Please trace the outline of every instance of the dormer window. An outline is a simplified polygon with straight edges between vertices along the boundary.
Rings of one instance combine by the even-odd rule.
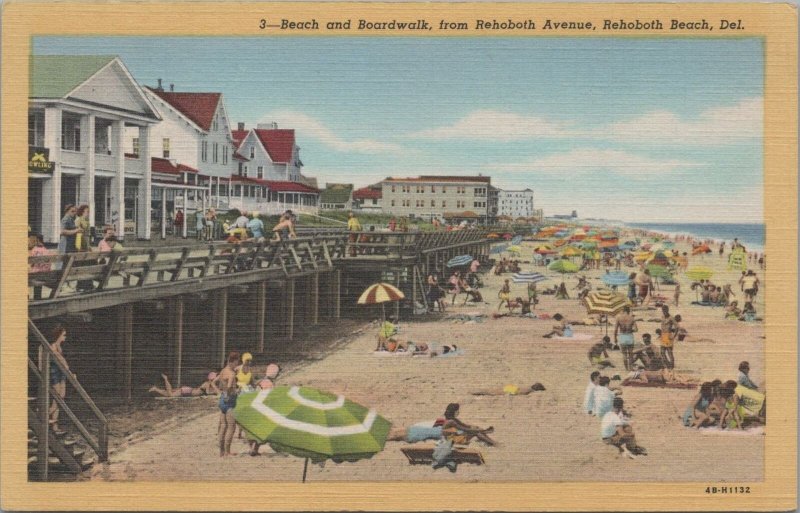
[[[254,146],[250,146],[249,150],[249,158],[252,159],[255,157],[255,148]]]

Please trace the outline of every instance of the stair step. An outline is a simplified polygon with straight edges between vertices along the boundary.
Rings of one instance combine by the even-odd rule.
[[[73,448],[79,442],[74,439],[64,439],[58,441],[68,449]],[[28,439],[28,447],[38,447],[38,438]]]

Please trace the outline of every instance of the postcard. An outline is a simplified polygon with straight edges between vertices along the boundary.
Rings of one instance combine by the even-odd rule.
[[[7,2],[3,15],[2,160],[2,508],[13,510],[234,510],[776,511],[796,508],[797,368],[797,8],[781,3],[669,4],[135,2],[91,3],[69,2]]]

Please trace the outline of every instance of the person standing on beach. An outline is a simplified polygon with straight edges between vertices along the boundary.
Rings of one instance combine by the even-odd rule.
[[[723,258],[724,251],[725,247],[725,243],[724,241],[720,243],[719,250],[719,257],[722,258]]]
[[[498,311],[500,310],[504,303],[508,306],[510,298],[510,286],[509,279],[505,279],[504,283],[499,292],[498,293],[498,297],[500,300],[498,307]]]
[[[636,329],[636,320],[631,314],[631,310],[629,306],[625,306],[622,313],[617,316],[614,334],[614,343],[620,346],[623,356],[624,366],[626,370],[631,370],[632,366],[632,355],[634,344],[634,336],[633,334]]]
[[[679,298],[681,294],[680,285],[681,284],[676,282],[673,295],[674,300],[674,304],[675,306],[679,306]]]
[[[638,274],[636,280],[639,287],[639,300],[642,302],[640,303],[649,305],[651,297],[650,293],[650,287],[652,282],[649,269],[645,269],[643,272]]]
[[[661,355],[665,366],[669,373],[673,373],[674,371],[675,363],[673,351],[675,328],[675,322],[670,314],[668,305],[662,305],[661,335],[660,341],[661,347]]]
[[[239,353],[234,351],[229,354],[226,367],[222,369],[218,376],[221,393],[218,405],[221,413],[218,430],[219,436],[219,441],[220,457],[230,456],[234,454],[230,450],[236,426],[233,411],[236,405],[237,395],[237,379],[235,370],[240,362]]]

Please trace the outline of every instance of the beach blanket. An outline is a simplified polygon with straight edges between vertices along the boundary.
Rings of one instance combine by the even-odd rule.
[[[707,435],[753,436],[762,435],[766,434],[764,427],[760,425],[741,430],[739,429],[721,429],[718,427],[702,427],[697,430],[702,434]]]
[[[400,448],[401,450],[408,459],[410,464],[414,465],[419,464],[431,464],[433,461],[433,446],[420,447],[414,446]],[[482,454],[478,451],[474,449],[460,448],[454,448],[449,457],[457,463],[467,463],[481,465],[485,463]]]
[[[395,352],[382,350],[380,351],[373,351],[372,354],[376,356],[396,357],[407,356],[411,356],[415,353],[408,351],[393,351]]]
[[[583,333],[573,333],[572,337],[563,337],[556,335],[550,338],[553,340],[568,341],[585,341],[593,339],[594,335]]]
[[[698,388],[696,383],[671,383],[649,382],[645,383],[640,381],[626,379],[621,382],[623,386],[641,387],[658,388],[690,389]]]
[[[694,301],[690,303],[693,305],[700,306],[720,307],[725,306],[724,303],[721,303],[703,302]]]

